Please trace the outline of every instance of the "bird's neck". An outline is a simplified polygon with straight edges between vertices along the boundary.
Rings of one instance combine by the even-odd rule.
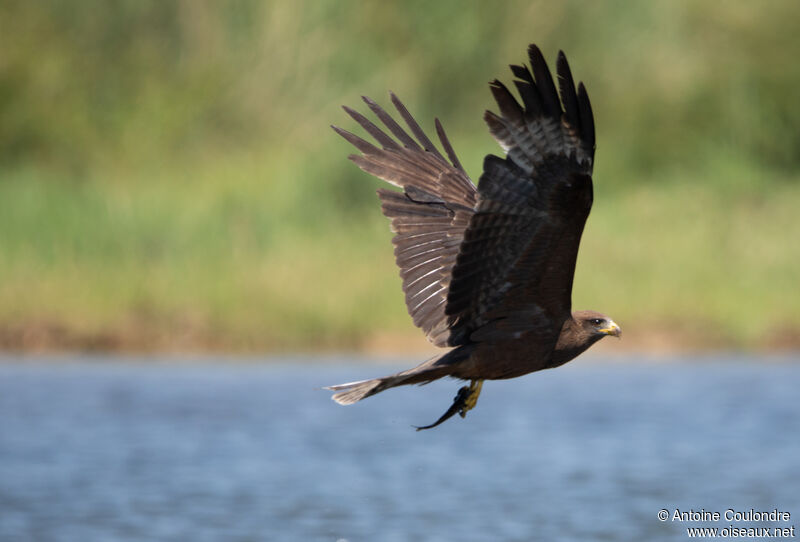
[[[550,367],[557,367],[570,361],[582,353],[595,343],[600,338],[587,333],[577,320],[570,316],[564,323],[556,345],[550,360]]]

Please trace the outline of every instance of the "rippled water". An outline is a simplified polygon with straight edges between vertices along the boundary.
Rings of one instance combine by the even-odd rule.
[[[800,526],[800,364],[740,358],[686,359],[652,363],[616,362],[586,356],[570,365],[512,381],[485,384],[478,408],[431,431],[416,433],[409,426],[432,422],[446,409],[460,384],[452,381],[388,392],[351,407],[336,406],[319,386],[385,374],[412,365],[416,360],[378,366],[327,359],[324,364],[298,358],[276,363],[186,363],[101,359],[47,362],[6,358],[0,365],[0,540],[126,541],[131,540],[304,540],[394,541],[417,540],[686,540],[685,523],[657,520],[659,509],[724,511],[728,508],[789,511],[792,521],[761,526]]]

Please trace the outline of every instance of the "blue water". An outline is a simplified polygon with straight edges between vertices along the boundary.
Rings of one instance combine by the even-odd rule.
[[[189,363],[103,359],[52,361],[6,358],[0,364],[0,541],[125,541],[132,540],[224,541],[599,540],[687,540],[686,527],[709,524],[658,521],[658,510],[777,510],[790,512],[791,521],[756,525],[800,528],[800,364],[785,360],[703,358],[641,363],[604,360],[588,355],[564,367],[505,382],[486,383],[478,407],[463,420],[457,417],[431,431],[416,433],[410,425],[431,423],[446,409],[460,384],[452,381],[390,391],[351,407],[336,406],[319,386],[385,374],[414,364],[410,359],[387,366],[333,359],[315,360],[293,359],[268,363]]]

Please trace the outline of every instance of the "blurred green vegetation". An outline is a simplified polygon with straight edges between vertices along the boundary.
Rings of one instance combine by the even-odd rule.
[[[380,183],[357,170],[345,157],[353,150],[327,127],[331,123],[354,129],[339,104],[359,105],[362,93],[387,104],[386,91],[394,90],[429,131],[438,115],[470,175],[477,180],[484,154],[500,152],[481,122],[482,110],[493,107],[486,81],[511,78],[507,65],[524,61],[527,43],[538,42],[552,64],[558,48],[567,52],[575,77],[586,82],[595,110],[598,138],[595,175],[596,201],[579,258],[574,297],[576,308],[595,308],[613,315],[634,345],[748,348],[800,345],[800,218],[800,122],[799,3],[792,0],[720,3],[667,0],[648,2],[357,2],[325,0],[299,2],[94,0],[26,2],[11,0],[0,5],[0,346],[15,348],[161,349],[258,351],[281,349],[359,348],[378,335],[412,336],[389,241],[391,236],[373,193]]]

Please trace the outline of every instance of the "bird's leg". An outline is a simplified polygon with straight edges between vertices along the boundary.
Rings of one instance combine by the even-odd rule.
[[[460,416],[464,418],[467,412],[475,407],[482,389],[483,380],[472,380],[468,389],[468,394],[465,398],[462,406],[459,411]]]
[[[426,426],[416,427],[416,431],[433,428],[439,425],[457,413],[463,418],[467,412],[475,407],[481,391],[483,380],[472,380],[469,386],[464,386],[459,389],[450,408],[434,423]]]

